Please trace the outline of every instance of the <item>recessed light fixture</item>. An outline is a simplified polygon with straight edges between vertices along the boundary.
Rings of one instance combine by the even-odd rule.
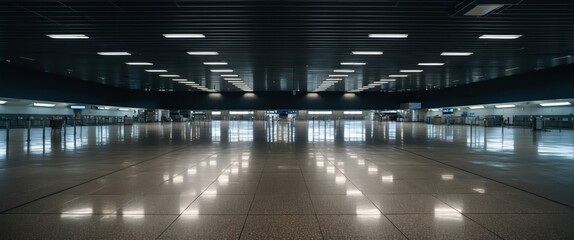
[[[366,65],[366,63],[362,62],[341,62],[340,65]]]
[[[337,81],[344,80],[342,78],[327,78],[326,81]]]
[[[389,82],[394,82],[397,80],[395,79],[381,79],[378,81]]]
[[[229,63],[225,62],[205,62],[202,64],[207,65],[226,65]]]
[[[118,108],[119,111],[128,111],[131,109],[127,108]]]
[[[43,103],[33,103],[33,106],[38,107],[55,107],[55,104]]]
[[[150,66],[148,65],[153,65],[153,63],[145,62],[126,62],[127,65],[146,65]]]
[[[400,70],[401,73],[418,73],[423,72],[423,70]]]
[[[223,74],[219,76],[223,77],[238,77],[238,75],[234,74]]]
[[[173,81],[184,82],[188,80],[189,79],[175,78],[171,80]]]
[[[97,52],[98,55],[105,56],[127,56],[132,55],[128,52]]]
[[[155,69],[148,69],[144,71],[147,71],[145,72],[160,73],[167,72],[167,70]]]
[[[0,104],[4,104],[8,102],[6,101],[0,100]]]
[[[502,4],[479,4],[477,5],[464,14],[466,16],[483,16],[505,5]]]
[[[205,35],[203,34],[164,34],[162,35],[166,38],[205,38]]]
[[[553,102],[551,103],[541,103],[540,105],[544,107],[553,106],[564,106],[571,105],[571,103],[569,102]]]
[[[355,70],[343,69],[335,69],[334,72],[341,73],[351,73],[355,72]]]
[[[441,56],[469,56],[473,54],[472,52],[443,52],[442,51]]]
[[[163,77],[173,77],[177,78],[181,76],[180,75],[170,74],[163,74],[158,76]]]
[[[224,78],[224,80],[229,80],[227,81],[232,80],[230,81],[243,80],[240,78]]]
[[[419,66],[442,66],[446,63],[418,63]]]
[[[218,73],[224,73],[233,72],[233,70],[231,69],[214,69],[210,70],[211,72]]]
[[[408,36],[408,34],[369,34],[369,38],[407,38]]]
[[[384,53],[381,51],[353,51],[352,54],[355,55],[381,55]]]
[[[83,34],[48,34],[50,35],[45,35],[53,39],[89,39],[89,37]]]
[[[210,51],[190,51],[188,52],[187,53],[187,54],[192,55],[201,55],[199,56],[206,55],[219,55],[219,53],[218,52]]]
[[[329,77],[348,77],[348,75],[340,74],[333,74],[329,75]]]
[[[484,106],[480,105],[476,105],[478,106],[469,106],[470,109],[484,109]]]
[[[523,35],[482,35],[478,38],[481,39],[504,39],[502,40],[509,39],[516,39],[521,37]]]
[[[400,75],[389,75],[389,77],[400,77],[400,78],[404,77],[408,77],[408,75],[404,75],[402,74]]]
[[[509,104],[507,105],[496,105],[495,108],[511,108],[515,107],[515,105]]]

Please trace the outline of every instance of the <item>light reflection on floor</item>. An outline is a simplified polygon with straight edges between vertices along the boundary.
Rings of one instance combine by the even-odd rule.
[[[514,214],[554,214],[559,213],[567,227],[571,220],[572,209],[525,192],[521,189],[574,206],[574,180],[571,176],[574,166],[574,131],[535,132],[519,128],[490,128],[462,126],[441,126],[416,123],[353,121],[199,121],[190,123],[145,124],[129,126],[77,127],[75,136],[73,127],[61,132],[47,131],[44,139],[42,129],[32,129],[29,143],[25,129],[11,129],[9,143],[5,141],[5,131],[0,131],[0,231],[19,237],[45,236],[49,238],[63,238],[30,228],[25,223],[40,222],[61,231],[70,220],[96,225],[103,229],[116,223],[121,231],[133,238],[151,237],[178,238],[238,238],[240,234],[265,238],[280,238],[285,236],[265,235],[265,229],[279,223],[305,223],[305,231],[298,225],[286,227],[285,235],[296,234],[295,229],[311,236],[318,233],[324,237],[362,238],[413,237],[404,232],[445,232],[452,238],[462,231],[479,238],[493,237],[492,232],[505,235],[489,223],[493,220]],[[157,224],[138,234],[128,231],[135,220],[139,224]],[[569,238],[570,230],[558,228],[559,237]],[[341,233],[339,229],[347,224],[363,231],[349,229]],[[104,236],[104,231],[93,229],[90,236]],[[213,226],[223,230],[217,233],[202,231]],[[185,228],[199,223],[193,234]],[[524,228],[527,233],[530,229],[525,221]]]

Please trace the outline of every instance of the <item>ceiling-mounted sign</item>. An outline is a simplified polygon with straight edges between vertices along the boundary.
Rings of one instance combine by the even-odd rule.
[[[400,105],[400,109],[421,109],[421,103],[413,102],[409,103],[401,103]]]

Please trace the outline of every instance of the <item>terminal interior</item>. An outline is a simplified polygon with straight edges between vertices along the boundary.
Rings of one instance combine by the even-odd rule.
[[[153,1],[138,0],[50,1],[25,0],[0,2],[0,207],[0,239],[574,239],[574,80],[574,29],[574,4],[560,1],[509,0],[441,1],[201,1],[197,0]]]

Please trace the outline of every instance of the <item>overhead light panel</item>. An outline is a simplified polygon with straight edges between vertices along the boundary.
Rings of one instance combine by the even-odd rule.
[[[497,105],[494,107],[499,108],[511,108],[515,107],[515,105],[509,104],[507,105]]]
[[[33,106],[38,107],[55,107],[55,104],[43,103],[33,103]]]
[[[146,66],[153,65],[153,63],[145,62],[126,62],[127,65],[134,65],[139,66],[137,65]]]
[[[572,104],[569,102],[553,102],[551,103],[541,103],[540,105],[544,107],[553,106],[567,106]]]
[[[132,54],[128,52],[127,52],[97,52],[98,55],[105,56],[128,56]]]
[[[148,72],[157,73],[161,73],[168,72],[167,70],[157,69],[148,69],[144,71]]]
[[[238,77],[238,75],[234,74],[223,74],[219,76],[223,77]]]
[[[478,38],[481,39],[497,39],[508,40],[520,38],[523,35],[482,35]]]
[[[202,64],[207,65],[226,65],[229,63],[225,62],[205,62]]]
[[[387,82],[394,82],[397,80],[395,79],[381,79],[378,81]]]
[[[484,109],[484,106],[478,105],[476,106],[469,106],[470,109]]]
[[[162,35],[166,38],[205,38],[205,35],[203,34],[164,34]]]
[[[218,52],[210,51],[191,51],[187,52],[187,54],[192,55],[206,56],[207,54],[207,56],[212,55],[219,55],[219,53]]]
[[[418,73],[423,72],[423,70],[400,70],[401,73]]]
[[[158,76],[162,77],[173,77],[177,78],[181,76],[180,75],[170,74],[165,74],[161,75]]]
[[[355,55],[381,55],[384,53],[381,51],[353,51],[352,54]]]
[[[418,63],[419,66],[442,66],[446,63]]]
[[[469,56],[473,54],[472,52],[443,52],[442,51],[441,56]]]
[[[337,81],[344,80],[342,78],[327,78],[326,81]]]
[[[50,35],[45,35],[53,39],[89,39],[89,37],[83,34],[48,34]]]
[[[233,81],[242,80],[241,78],[224,78],[224,80],[228,80],[229,82],[229,80]]]
[[[3,104],[7,103],[7,101],[0,100],[0,105]]]
[[[408,36],[408,34],[369,34],[369,38],[407,38]]]
[[[466,16],[483,16],[505,5],[501,4],[479,4],[464,14]]]
[[[231,69],[214,69],[210,70],[211,72],[218,73],[224,73],[233,72],[233,70]]]
[[[340,74],[333,74],[329,75],[329,77],[348,77],[348,75]]]
[[[341,62],[340,65],[366,65],[366,63],[362,62]]]
[[[187,81],[189,79],[176,78],[174,79],[172,79],[172,81],[183,82]]]
[[[335,69],[334,72],[341,73],[351,73],[355,72],[355,70],[343,69]]]
[[[404,75],[400,74],[402,75],[389,75],[389,77],[399,77],[400,78],[404,77],[408,77],[408,75]]]

